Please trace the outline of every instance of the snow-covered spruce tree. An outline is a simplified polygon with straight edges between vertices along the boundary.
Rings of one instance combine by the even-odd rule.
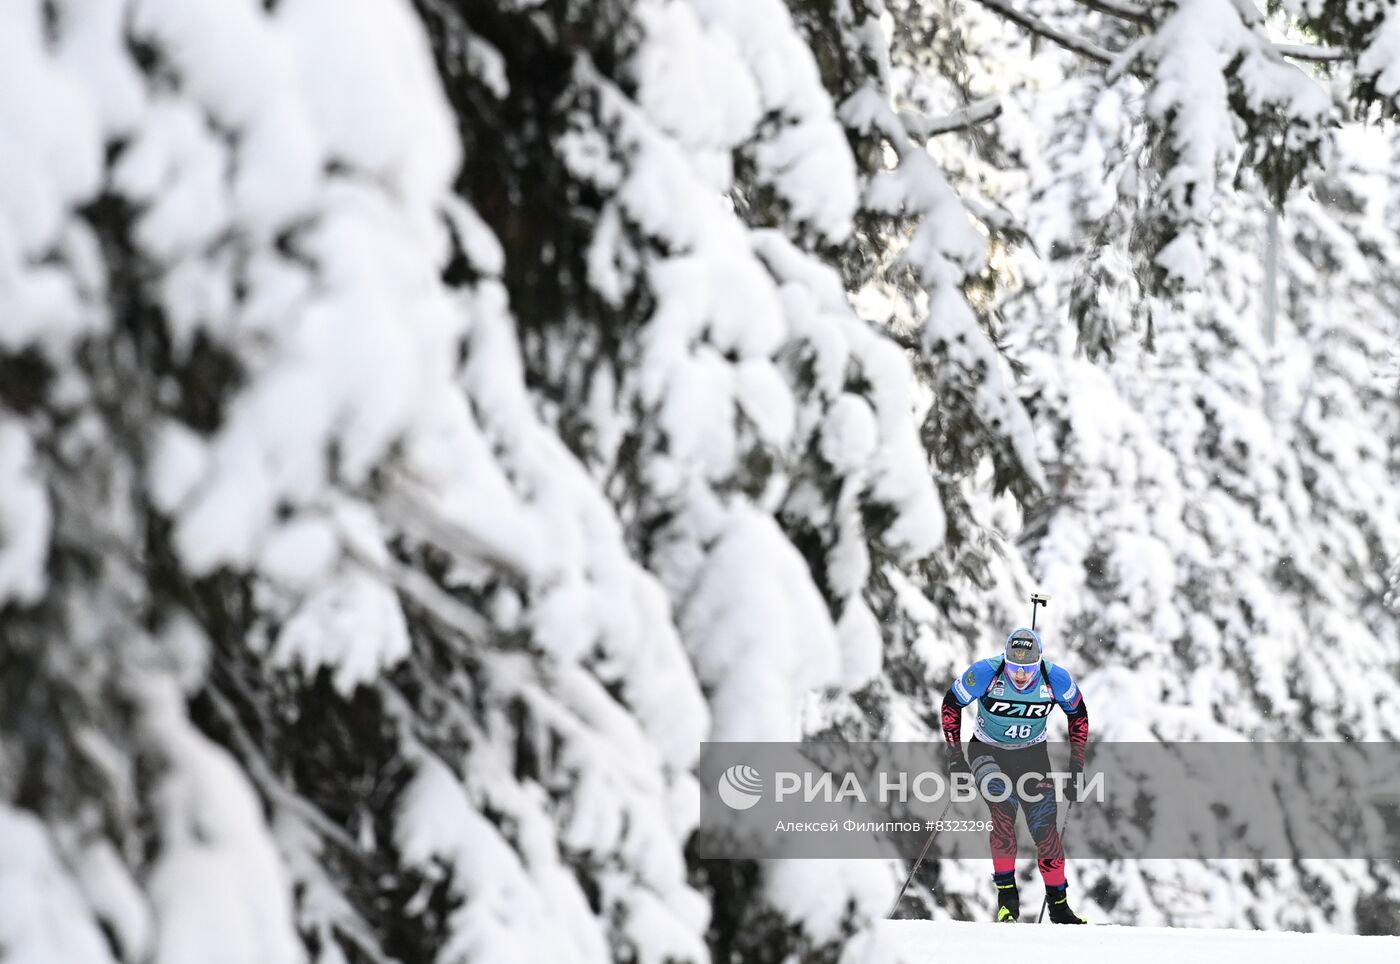
[[[686,885],[682,848],[695,807],[687,771],[709,717],[660,586],[632,561],[612,507],[537,414],[526,389],[503,285],[501,246],[450,189],[463,157],[422,26],[403,3],[337,4],[290,0],[272,5],[24,3],[10,9],[2,32],[5,177],[0,196],[2,589],[0,632],[6,664],[4,870],[10,900],[0,915],[0,944],[21,959],[65,961],[319,961],[704,958],[705,901]]]

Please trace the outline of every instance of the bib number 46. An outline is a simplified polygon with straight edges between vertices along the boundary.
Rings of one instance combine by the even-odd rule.
[[[1032,737],[1032,726],[1029,724],[1014,724],[1007,727],[1007,734],[1009,738],[1018,739],[1026,739]]]

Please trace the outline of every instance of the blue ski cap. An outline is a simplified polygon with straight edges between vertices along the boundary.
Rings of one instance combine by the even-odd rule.
[[[1042,657],[1043,649],[1041,638],[1034,630],[1022,627],[1015,630],[1008,636],[1005,649],[1005,661],[1009,667],[1031,667],[1039,663]]]

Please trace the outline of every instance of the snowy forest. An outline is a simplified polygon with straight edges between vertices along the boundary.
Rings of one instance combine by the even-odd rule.
[[[1030,590],[1054,596],[1040,623],[1049,656],[1073,669],[1092,708],[1093,740],[1397,740],[1400,730],[1400,138],[1400,8],[1386,0],[225,0],[9,0],[0,7],[0,958],[27,964],[385,964],[389,962],[862,962],[910,866],[891,861],[715,861],[693,855],[701,741],[940,740],[937,707],[954,675],[1026,621]],[[1400,933],[1400,867],[1393,861],[1075,861],[1067,869],[1077,909],[1101,923]],[[921,867],[900,916],[988,920],[990,862],[940,860]]]

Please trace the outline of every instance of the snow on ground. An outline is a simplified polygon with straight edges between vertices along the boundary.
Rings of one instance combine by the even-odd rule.
[[[913,920],[880,922],[862,953],[848,953],[842,964],[927,964],[974,959],[979,954],[993,949],[1002,959],[1015,959],[1018,954],[1048,959],[1071,960],[1078,964],[1212,964],[1216,962],[1267,961],[1271,964],[1311,964],[1334,961],[1349,964],[1382,964],[1400,960],[1400,937],[1205,929],[1179,929],[1098,925],[1074,927],[1027,923],[1009,926],[978,922]]]

